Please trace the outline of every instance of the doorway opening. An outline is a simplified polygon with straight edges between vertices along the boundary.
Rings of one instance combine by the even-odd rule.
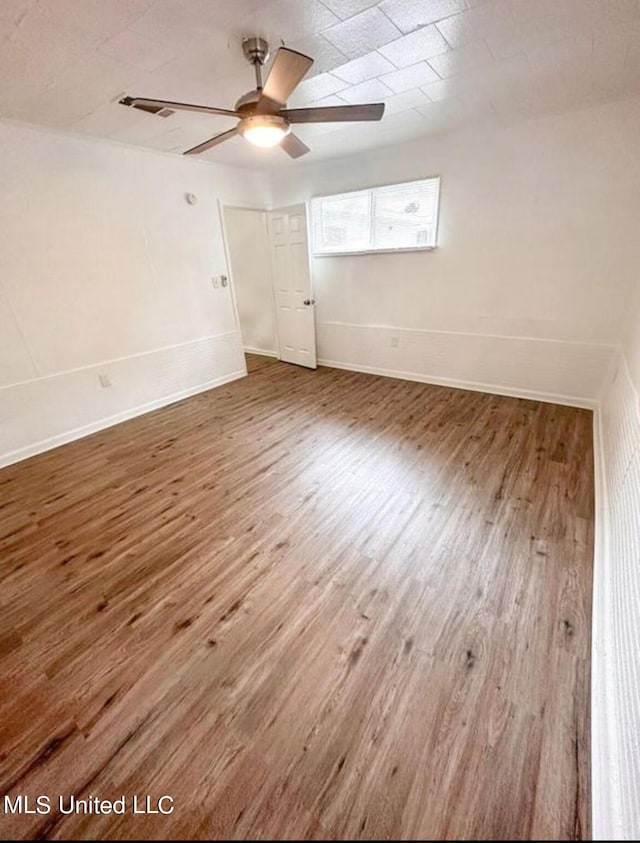
[[[315,369],[317,364],[314,305],[308,246],[306,207],[303,204],[269,211],[253,208],[226,206],[222,209],[226,242],[240,330],[245,353],[274,357],[283,361]]]

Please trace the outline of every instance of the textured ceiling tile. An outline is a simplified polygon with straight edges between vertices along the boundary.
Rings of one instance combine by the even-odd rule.
[[[393,71],[396,67],[378,52],[373,52],[338,67],[333,71],[334,75],[352,84],[357,84],[368,79],[382,75],[384,73]]]
[[[36,0],[3,0],[0,3],[0,20],[5,20],[10,22],[14,22],[24,15],[31,5],[35,4]]]
[[[345,105],[346,101],[339,95],[330,95],[316,100],[310,101],[307,106],[311,108],[320,107],[327,107],[339,105]]]
[[[93,40],[86,44],[78,33],[54,26],[53,22],[41,16],[27,18],[20,27],[16,29],[4,43],[0,56],[0,103],[2,99],[2,92],[15,84],[23,87],[28,95],[29,89],[35,86],[42,88],[50,84],[63,69],[90,53],[93,47]]]
[[[146,117],[150,117],[135,109],[125,108],[117,103],[109,102],[104,104],[75,122],[71,126],[73,130],[92,135],[106,137],[117,131],[142,121]]]
[[[438,55],[448,51],[449,47],[446,41],[434,25],[429,25],[403,36],[395,41],[380,48],[380,53],[388,59],[398,68],[403,68],[418,62]]]
[[[481,38],[480,32],[473,25],[471,17],[470,19],[471,12],[463,12],[441,21],[435,25],[450,46],[456,48],[466,45]]]
[[[388,18],[377,9],[372,8],[357,15],[329,29],[322,34],[346,55],[352,59],[366,54],[398,38],[401,33]]]
[[[605,25],[598,28],[593,37],[593,44],[592,65],[596,84],[604,85],[608,90],[612,90],[618,83],[622,89],[627,89],[627,76],[636,62],[636,58],[640,53],[640,19],[634,23],[621,25]]]
[[[98,39],[105,40],[113,36],[130,25],[147,11],[152,4],[153,0],[86,0],[53,0],[53,2],[39,2],[31,8],[29,15],[38,14],[50,17],[57,26],[66,27],[93,35]]]
[[[314,59],[314,63],[312,67],[305,77],[307,79],[326,71],[330,71],[340,65],[344,64],[347,59],[345,55],[321,35],[312,35],[291,44],[292,48]]]
[[[440,78],[430,66],[425,62],[421,62],[412,66],[389,73],[381,77],[382,81],[393,91],[399,93],[415,88],[421,87]]]
[[[43,120],[47,120],[48,124],[60,127],[68,127],[83,117],[94,111],[97,106],[108,102],[119,95],[131,82],[135,75],[135,69],[113,58],[96,54],[85,58],[60,74],[50,86],[30,101],[29,107],[35,110]],[[84,81],[80,89],[76,83],[79,78]]]
[[[530,65],[534,71],[539,68],[546,72],[567,67],[584,68],[589,64],[593,51],[593,40],[591,35],[578,35],[556,42],[539,45],[527,51],[526,55]]]
[[[414,110],[406,110],[389,116],[384,120],[375,126],[382,132],[390,132],[400,127],[421,125],[423,122],[418,111]]]
[[[455,48],[480,40],[490,35],[497,37],[503,36],[508,37],[514,30],[518,30],[517,18],[510,0],[488,0],[485,4],[445,19],[435,25],[450,45]]]
[[[240,95],[255,87],[255,79],[253,69],[241,54],[241,46],[235,42],[218,50],[211,50],[200,46],[170,62],[152,72],[136,78],[137,95],[151,97],[187,101],[200,101],[224,107],[231,107]]]
[[[188,148],[186,144],[182,143],[178,143],[179,135],[177,132],[170,132],[159,137],[154,137],[150,138],[143,143],[136,141],[136,145],[142,145],[152,150],[159,152],[172,153],[176,155],[181,155],[186,148]],[[127,143],[135,143],[131,141]]]
[[[254,86],[253,71],[242,54],[241,37],[258,32],[269,39],[274,56],[281,41],[316,58],[313,78],[307,78],[291,99],[291,106],[344,104],[348,100],[376,98],[387,103],[385,118],[378,124],[320,124],[300,129],[312,138],[312,157],[341,154],[452,128],[471,120],[516,119],[640,94],[640,0],[381,0],[119,0],[0,0],[0,115],[44,125],[73,128],[98,137],[119,135],[129,143],[179,151],[228,127],[223,117],[197,127],[180,112],[164,121],[109,102],[123,93],[232,107],[237,98]],[[280,152],[263,156],[240,140],[209,151],[207,158],[255,167],[292,165]],[[452,49],[426,58],[433,45],[433,32],[438,32]],[[378,79],[395,91],[386,93]]]
[[[276,0],[261,7],[246,23],[251,25],[253,31],[266,35],[274,44],[281,39],[287,42],[297,40],[309,34],[317,34],[339,22],[340,19],[318,0]]]
[[[557,0],[538,0],[534,3],[529,2],[529,0],[513,0],[512,4],[513,8],[513,14],[518,20],[527,25],[535,24],[541,21],[556,19],[569,16],[571,17],[576,5],[576,0],[562,0],[562,3]],[[577,0],[580,6],[586,9],[585,0]]]
[[[390,95],[391,91],[384,83],[377,79],[372,79],[363,82],[357,85],[342,91],[340,96],[348,102],[352,104],[377,102],[384,101],[386,97]]]
[[[296,89],[290,100],[289,104],[304,103],[310,102],[325,97],[343,90],[349,85],[345,82],[329,73],[324,73],[302,82]]]
[[[436,22],[457,13],[467,9],[465,0],[383,0],[379,8],[395,23],[402,32],[406,33],[425,25]]]
[[[0,48],[5,41],[9,39],[10,35],[13,31],[13,27],[0,19]]]
[[[593,29],[582,25],[582,20],[566,16],[554,15],[526,23],[516,19],[510,21],[504,20],[502,26],[487,27],[483,35],[483,39],[495,57],[501,59],[507,59],[523,52],[528,52],[549,43],[558,42],[581,34],[591,37]]]
[[[330,124],[332,128],[331,138],[317,138],[317,146],[324,146],[329,142],[335,148],[342,150],[345,145],[355,143],[361,148],[376,146],[391,142],[394,137],[402,137],[403,131],[408,128],[424,127],[424,119],[416,111],[408,110],[385,118],[380,122],[371,123],[337,124]]]
[[[160,67],[178,57],[180,50],[170,41],[161,42],[141,35],[130,30],[125,30],[102,44],[99,48],[99,52],[135,67],[139,67],[144,70],[152,71]]]
[[[417,107],[417,111],[422,115],[430,120],[439,118],[449,116],[451,112],[449,102],[443,102],[439,101],[425,104]]]
[[[207,125],[205,121],[194,120],[192,115],[180,115],[176,114],[168,118],[158,118],[152,115],[145,119],[130,125],[121,127],[111,134],[111,138],[130,143],[143,143],[148,140],[165,137],[171,133],[174,143],[180,145],[183,150],[202,141],[228,129],[230,125],[215,126]]]
[[[182,30],[201,31],[202,35],[208,32],[213,35],[223,29],[227,28],[232,20],[238,20],[254,11],[259,2],[250,0],[154,0],[145,16],[147,24],[160,26],[178,33]]]
[[[199,127],[187,121],[183,124],[173,129],[166,129],[162,132],[152,136],[145,144],[157,149],[168,151],[174,151],[180,155],[193,146],[214,137],[217,131],[212,131],[210,127],[203,126]],[[119,133],[113,138],[129,143],[141,143],[135,136],[136,132],[132,130]],[[235,144],[239,144],[240,148],[248,146],[247,142],[240,138],[232,138],[225,141],[221,148],[227,149]],[[226,127],[219,131],[225,131]]]
[[[294,127],[295,129],[294,134],[309,146],[312,146],[317,138],[328,133],[326,127],[321,124],[299,124]]]
[[[464,72],[481,65],[494,63],[493,57],[484,44],[475,44],[460,48],[430,59],[429,63],[441,78],[446,78]]]
[[[427,104],[430,100],[425,93],[418,88],[404,92],[385,97],[385,118],[389,115],[395,114],[418,106]]]
[[[377,5],[380,0],[323,0],[324,4],[341,19],[347,19],[365,10]]]
[[[439,80],[423,86],[420,89],[428,98],[431,102],[438,102],[449,98],[456,94],[450,78],[443,80]]]
[[[193,0],[162,0],[162,6],[156,1],[146,13],[136,19],[128,28],[135,33],[162,43],[170,43],[175,51],[184,54],[206,49],[214,56],[225,55],[231,42],[234,46],[238,62],[242,59],[241,34],[231,34],[228,30],[216,25],[210,21],[208,15],[201,17],[194,13]]]
[[[125,86],[128,78],[127,69],[122,64],[104,57],[94,57],[90,66],[85,62],[77,64],[77,74],[84,74],[85,84],[82,89],[77,89],[75,82],[76,78],[76,69],[60,77],[53,83],[35,95],[24,101],[22,108],[26,110],[25,114],[34,113],[47,125],[62,128],[70,127],[83,117],[94,111],[97,105],[104,103]]]

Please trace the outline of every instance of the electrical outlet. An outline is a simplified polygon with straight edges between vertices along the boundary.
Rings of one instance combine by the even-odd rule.
[[[393,348],[397,348],[399,345],[399,338],[396,336],[392,336],[390,339],[390,346]]]
[[[111,380],[108,374],[101,374],[97,377],[99,378],[99,382],[102,388],[107,388],[112,386]]]

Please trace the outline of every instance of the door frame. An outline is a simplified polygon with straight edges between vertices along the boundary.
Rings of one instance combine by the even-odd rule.
[[[241,328],[235,290],[235,281],[230,252],[225,214],[225,210],[239,210],[259,212],[264,214],[264,228],[270,245],[270,240],[267,215],[271,209],[267,208],[261,204],[247,202],[243,203],[227,202],[218,198],[219,214],[221,222],[226,264],[228,271],[229,282],[237,331],[241,341],[242,349],[244,356],[244,340]],[[273,286],[273,268],[271,258],[271,248],[269,248],[270,258],[268,269],[271,295],[270,295],[273,323],[276,327],[275,334],[276,356],[279,361],[281,357],[279,334],[277,328],[277,318],[275,296]]]

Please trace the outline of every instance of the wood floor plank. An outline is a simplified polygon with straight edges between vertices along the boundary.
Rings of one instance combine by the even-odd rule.
[[[0,471],[0,793],[114,799],[124,794],[174,797],[172,815],[61,815],[0,815],[0,835],[10,838],[107,839],[571,839],[589,839],[589,685],[593,520],[591,412],[584,410],[322,368],[312,372],[264,358],[248,357],[249,377],[151,413]]]

